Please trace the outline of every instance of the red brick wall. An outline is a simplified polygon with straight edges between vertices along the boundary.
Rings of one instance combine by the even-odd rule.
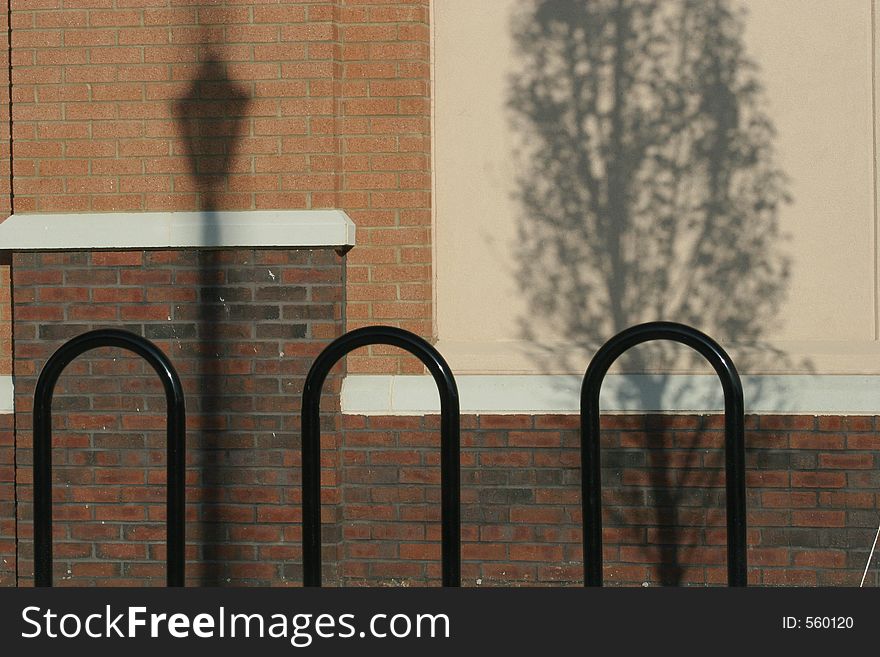
[[[0,3],[0,223],[11,213],[10,182],[10,109],[9,76],[9,57],[8,2]],[[3,357],[3,364],[8,369],[0,370],[0,374],[8,374],[10,362],[7,338],[1,338],[0,343],[0,353]],[[8,284],[0,286],[0,300],[7,302],[1,306],[8,305]],[[1,263],[5,267],[9,263]]]
[[[747,471],[749,584],[758,585],[858,586],[877,525],[880,484],[877,420],[872,417],[751,416],[747,418]],[[720,416],[612,416],[603,417],[602,453],[605,580],[608,585],[674,584],[678,585],[726,584],[723,428]],[[462,418],[462,573],[464,585],[576,585],[583,581],[578,417],[574,416],[466,416]],[[344,584],[373,583],[437,584],[439,580],[439,418],[346,416],[344,422],[341,483],[344,542],[340,578]],[[878,584],[876,562],[865,584]]]
[[[38,212],[169,211],[202,209],[342,208],[358,224],[358,248],[348,257],[348,328],[370,323],[396,324],[431,337],[430,190],[428,0],[333,0],[264,2],[240,0],[100,2],[88,0],[8,0],[0,12],[0,214]],[[421,371],[420,366],[376,346],[353,355],[347,365],[354,371]],[[0,376],[11,374],[12,356],[8,266],[0,258]],[[14,117],[14,185],[9,189],[10,144],[6,124]],[[11,462],[12,452],[0,445],[0,463]],[[7,41],[7,6],[11,11],[11,49]],[[13,66],[11,99],[8,92],[9,51]],[[12,498],[12,491],[0,483],[0,496]],[[186,140],[187,123],[198,138]]]
[[[313,199],[311,192],[322,187],[296,178],[296,174],[329,174],[332,182],[337,152],[334,130],[334,75],[336,46],[332,2],[299,2],[268,6],[260,2],[198,2],[98,3],[88,0],[57,2],[13,2],[12,25],[16,155],[15,191],[17,211],[60,212],[170,210],[190,210],[206,206],[228,209],[293,208],[334,205],[335,197]],[[216,171],[218,148],[231,153],[223,179],[206,186],[204,179]],[[193,152],[186,142],[185,118],[201,120],[199,142]],[[196,86],[201,97],[186,106]],[[243,100],[235,105],[228,102],[234,96]],[[194,158],[200,167],[194,175]]]
[[[10,141],[4,127],[0,132],[0,219],[15,212],[175,211],[200,209],[339,208],[348,211],[358,224],[358,248],[350,255],[348,328],[374,322],[401,325],[430,338],[431,316],[428,0],[283,0],[269,4],[256,0],[153,1],[148,3],[97,2],[86,0],[9,0],[0,11],[0,30],[6,40],[6,7],[10,8],[12,40],[0,48],[0,123],[14,118],[14,184],[9,188]],[[355,371],[421,371],[420,367],[379,346],[351,356],[348,366]],[[0,375],[11,373],[9,270],[0,260]],[[13,93],[8,95],[7,63],[11,51]],[[111,325],[125,324],[123,317],[94,317]],[[12,453],[0,445],[0,463],[12,462]]]
[[[0,413],[0,586],[14,585],[15,579],[16,561],[15,542],[15,499],[13,466],[14,458],[13,416]],[[3,2],[0,6],[0,223],[11,214],[10,175],[10,148],[9,129],[10,108],[9,85],[8,4]],[[12,372],[12,351],[9,259],[7,255],[0,253],[0,377],[10,376]]]
[[[8,14],[5,2],[0,7],[0,223],[11,214],[10,175],[10,106],[9,79]],[[6,255],[0,253],[0,376],[7,376],[11,374],[11,332],[9,262]]]
[[[16,443],[18,511],[18,583],[30,584],[33,570],[31,413],[36,378],[47,358],[66,340],[96,327],[124,328],[155,341],[175,364],[187,395],[187,575],[190,585],[299,583],[299,397],[306,371],[325,344],[341,332],[343,260],[331,250],[297,251],[238,249],[218,251],[158,251],[19,253],[14,256]],[[69,365],[59,381],[53,405],[55,584],[164,584],[165,400],[156,374],[139,357],[106,347],[86,353]],[[0,550],[8,547],[8,531],[14,520],[5,492],[0,498]],[[334,450],[326,451],[328,496],[332,502],[336,459]],[[339,379],[335,376],[327,383],[324,409],[333,412]],[[0,458],[0,484],[11,480],[11,460]],[[333,446],[335,417],[329,415],[326,442]],[[0,449],[10,443],[0,424]]]
[[[237,389],[243,378],[229,373],[223,386],[225,417],[199,418],[202,405],[191,358],[179,353],[175,358],[190,393],[187,551],[189,584],[252,585],[298,584],[301,580],[298,418],[296,411],[302,374],[321,345],[312,341],[286,343],[284,350],[298,353],[292,361],[275,361],[259,342],[238,340],[222,348],[257,347],[261,355],[256,364],[265,375],[254,380],[262,399]],[[56,407],[56,551],[58,584],[163,584],[163,444],[161,395],[152,374],[143,375],[134,358],[109,361],[104,358],[82,358],[61,381]],[[748,553],[751,585],[858,585],[878,519],[877,418],[870,417],[751,416],[747,418]],[[724,584],[726,568],[722,422],[718,416],[608,416],[602,422],[606,582],[610,585]],[[571,416],[465,416],[462,421],[463,583],[467,586],[572,586],[582,582],[582,565],[578,418]],[[323,452],[325,579],[327,585],[439,584],[439,418],[344,416],[340,435],[333,396],[327,396]],[[32,566],[29,539],[30,463],[27,432],[19,432],[20,582],[27,584]],[[12,583],[13,561],[6,563],[6,583]],[[868,585],[878,584],[876,566],[869,574]],[[15,530],[11,516],[2,525],[4,532]],[[286,394],[275,395],[279,375]],[[23,354],[33,353],[34,344],[24,344]],[[184,355],[194,342],[184,337]],[[173,354],[175,344],[159,341]],[[0,470],[12,476],[8,462]]]
[[[348,329],[369,324],[394,324],[431,338],[431,222],[429,56],[428,0],[386,2],[381,0],[343,0],[340,4],[340,29],[342,76],[341,120],[342,188],[339,205],[348,211],[358,226],[357,246],[349,257],[346,313]],[[350,372],[423,372],[422,366],[393,349],[374,347],[357,352],[347,358]]]
[[[15,203],[17,212],[81,212],[334,207],[348,211],[358,225],[358,248],[351,255],[348,285],[348,328],[370,323],[396,324],[431,337],[430,186],[428,0],[227,1],[97,3],[92,0],[12,0],[12,40],[15,155]],[[390,351],[374,347],[376,357],[368,363],[366,351],[349,359],[352,371],[422,371]],[[187,140],[187,125],[199,138]]]
[[[14,586],[16,582],[17,556],[16,544],[17,530],[16,525],[15,502],[14,439],[14,423],[12,414],[0,414],[0,586]]]

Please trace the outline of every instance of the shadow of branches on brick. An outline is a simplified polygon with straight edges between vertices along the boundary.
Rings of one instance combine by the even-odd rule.
[[[592,2],[544,0],[522,3],[512,22],[517,58],[509,84],[508,106],[519,144],[517,194],[521,212],[518,228],[518,284],[529,303],[529,314],[520,321],[521,338],[546,347],[536,359],[545,372],[585,371],[586,363],[570,362],[573,344],[592,354],[609,337],[632,325],[651,320],[677,321],[699,328],[725,345],[736,344],[735,356],[741,372],[785,368],[791,359],[764,339],[777,324],[777,312],[786,295],[790,262],[779,223],[779,209],[790,201],[785,174],[774,164],[774,126],[764,109],[757,67],[748,57],[742,40],[744,13],[730,0],[599,0]],[[673,531],[681,520],[678,507],[694,490],[682,473],[700,472],[700,450],[692,449],[675,470],[648,465],[656,522],[666,527],[659,578],[663,584],[681,584],[686,553]],[[628,372],[665,372],[694,366],[698,355],[676,344],[655,343],[629,351],[619,362]],[[653,410],[688,397],[694,390],[669,388],[667,378],[654,374],[627,379],[618,394],[620,403],[629,406],[637,399]],[[749,391],[784,405],[784,391],[766,389]],[[723,469],[699,475],[701,485],[716,486]],[[561,350],[546,342],[548,334],[570,348]]]

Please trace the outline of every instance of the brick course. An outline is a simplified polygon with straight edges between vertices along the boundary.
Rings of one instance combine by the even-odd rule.
[[[331,250],[269,250],[235,249],[218,251],[166,251],[18,253],[14,256],[16,443],[18,511],[18,583],[29,584],[32,574],[31,414],[34,385],[44,362],[65,340],[97,327],[124,328],[151,339],[170,357],[182,380],[187,397],[187,491],[188,583],[193,584],[280,584],[299,581],[298,401],[306,371],[325,342],[342,332],[343,259]],[[164,500],[165,400],[157,377],[143,361],[118,349],[103,348],[86,353],[69,365],[60,379],[53,404],[55,579],[57,584],[164,584]],[[11,479],[11,443],[0,443],[0,486]],[[4,521],[0,528],[0,547],[5,548],[13,516],[4,495],[0,497]],[[325,408],[332,412],[339,378],[328,381]],[[334,441],[332,416],[328,418],[327,442]],[[328,465],[333,468],[334,454],[328,451]]]
[[[875,417],[748,416],[746,425],[749,583],[753,585],[858,586],[878,522],[880,446]],[[724,495],[723,421],[720,416],[643,416],[607,415],[602,419],[603,513],[605,577],[606,585],[713,585],[726,583],[726,523]],[[578,416],[463,416],[462,421],[462,573],[464,585],[579,585],[583,580]],[[439,418],[345,416],[344,421],[341,482],[344,548],[339,582],[346,584],[378,583],[439,584]],[[877,567],[872,568],[866,584],[877,583]]]
[[[0,586],[12,586],[16,585],[17,553],[16,547],[17,535],[15,504],[15,476],[14,419],[11,414],[0,414]]]

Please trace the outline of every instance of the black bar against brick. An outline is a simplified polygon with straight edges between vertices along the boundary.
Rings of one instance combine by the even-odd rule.
[[[457,388],[451,369],[439,352],[423,339],[409,331],[387,326],[369,326],[346,333],[327,346],[315,360],[305,380],[302,401],[303,566],[305,586],[321,586],[320,439],[320,396],[325,379],[333,365],[349,352],[359,347],[375,344],[391,345],[406,350],[420,359],[431,373],[438,387],[441,409],[441,523],[442,583],[444,587],[460,587],[460,408]]]
[[[620,355],[633,346],[651,340],[670,340],[690,346],[708,360],[720,378],[724,394],[728,582],[728,586],[747,586],[745,465],[744,446],[744,407],[742,385],[732,359],[712,338],[689,326],[670,322],[650,322],[626,329],[607,341],[593,357],[583,380],[581,392],[581,425],[582,497],[583,513],[585,586],[602,586],[603,580],[599,401],[600,387],[609,368]]]
[[[184,586],[184,572],[185,436],[185,400],[180,380],[170,361],[160,349],[147,339],[130,332],[116,329],[101,329],[85,333],[66,342],[48,360],[42,370],[35,388],[33,415],[33,442],[35,585],[39,587],[52,587],[53,562],[52,549],[52,490],[51,461],[52,427],[51,407],[54,389],[60,375],[69,363],[84,352],[101,347],[119,347],[133,352],[145,359],[159,376],[165,391],[167,410],[167,580],[168,586]]]

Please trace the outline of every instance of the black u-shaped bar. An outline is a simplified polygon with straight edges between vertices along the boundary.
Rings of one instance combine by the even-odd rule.
[[[51,461],[52,427],[51,407],[54,389],[60,375],[69,363],[84,352],[101,347],[119,347],[133,352],[145,359],[159,376],[165,391],[167,410],[167,555],[167,585],[178,587],[184,585],[184,573],[185,443],[185,403],[183,390],[178,376],[170,361],[160,349],[147,339],[130,332],[116,329],[101,329],[85,333],[66,342],[48,360],[42,370],[35,388],[33,415],[33,447],[35,584],[39,587],[52,587],[53,556],[52,551],[52,490]]]
[[[586,372],[581,389],[581,422],[582,498],[584,525],[584,552],[585,586],[602,586],[603,582],[599,401],[600,387],[609,368],[620,355],[633,346],[651,340],[671,340],[692,347],[709,361],[722,382],[725,410],[725,443],[728,586],[747,586],[745,462],[744,433],[744,407],[742,385],[732,359],[712,338],[689,326],[670,322],[650,322],[626,329],[607,341],[593,357]]]
[[[457,388],[451,369],[438,351],[422,338],[406,330],[385,326],[369,326],[346,333],[329,344],[314,361],[305,381],[302,399],[302,418],[303,552],[304,586],[321,586],[320,447],[320,400],[323,384],[331,368],[346,354],[359,347],[375,344],[384,344],[399,347],[418,357],[431,373],[437,385],[440,396],[441,416],[441,527],[442,586],[447,587],[460,587],[460,408]]]

